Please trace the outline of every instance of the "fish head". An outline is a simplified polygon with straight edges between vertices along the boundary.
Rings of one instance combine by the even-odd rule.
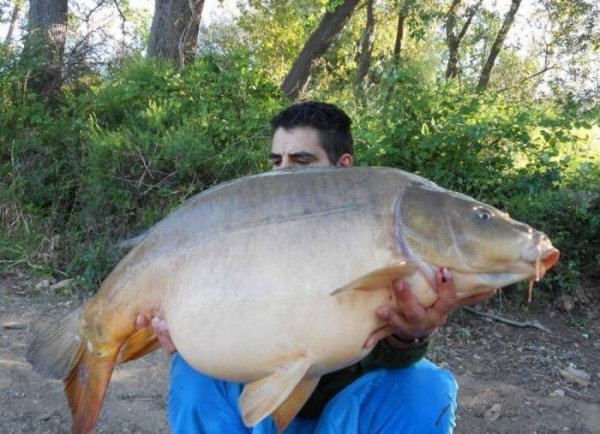
[[[559,253],[545,234],[511,218],[504,212],[462,194],[443,189],[435,185],[415,183],[405,187],[396,204],[395,217],[395,233],[398,246],[404,256],[418,263],[431,274],[438,268],[447,267],[452,271],[459,298],[495,289],[523,280],[537,281],[558,261]]]

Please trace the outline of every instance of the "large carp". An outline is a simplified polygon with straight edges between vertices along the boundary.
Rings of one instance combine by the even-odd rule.
[[[226,183],[196,195],[155,226],[142,241],[114,269],[97,292],[82,308],[33,340],[27,358],[38,372],[63,380],[73,416],[73,432],[92,432],[115,364],[136,358],[156,348],[156,337],[149,329],[135,330],[135,316],[160,314],[167,320],[173,341],[182,357],[196,369],[214,377],[246,383],[239,403],[244,422],[251,427],[272,413],[280,430],[285,428],[307,400],[322,375],[354,363],[366,355],[365,340],[384,323],[374,314],[378,305],[396,306],[391,284],[396,278],[405,277],[420,303],[428,307],[437,299],[435,271],[442,266],[450,268],[461,298],[526,279],[537,280],[558,260],[559,253],[544,234],[512,219],[503,212],[458,193],[448,191],[424,179],[399,170],[382,168],[330,168],[271,172]]]

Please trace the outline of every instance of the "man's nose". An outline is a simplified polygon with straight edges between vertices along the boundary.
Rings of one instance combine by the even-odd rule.
[[[285,168],[290,167],[293,165],[291,159],[288,157],[290,156],[283,155],[281,161],[279,168]]]

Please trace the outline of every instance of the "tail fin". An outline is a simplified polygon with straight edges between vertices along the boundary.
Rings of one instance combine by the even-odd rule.
[[[48,329],[38,335],[31,344],[26,354],[26,358],[36,372],[49,377],[63,380],[68,377],[83,355],[84,347],[81,337],[78,330],[78,322],[81,312],[80,308],[61,320],[56,327]]]
[[[79,333],[78,324],[81,310],[77,310],[60,321],[57,326],[41,333],[35,338],[28,350],[26,357],[36,372],[52,378],[64,380],[65,388],[73,419],[73,433],[84,434],[92,432],[95,426],[106,390],[113,370],[118,349],[98,352],[88,350],[87,344]]]
[[[104,356],[98,356],[93,353],[85,351],[81,359],[69,377],[65,382],[65,392],[67,396],[73,419],[72,432],[75,434],[87,434],[93,432],[95,426],[99,415],[104,397],[115,363],[117,352]]]

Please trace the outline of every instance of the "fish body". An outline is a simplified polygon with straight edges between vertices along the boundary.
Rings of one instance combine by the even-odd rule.
[[[167,321],[172,338],[181,356],[196,369],[214,377],[246,383],[239,405],[246,425],[253,426],[271,413],[281,429],[288,425],[317,385],[320,376],[351,364],[368,354],[363,345],[370,334],[384,325],[374,312],[379,305],[396,306],[392,281],[404,277],[420,303],[427,307],[436,301],[435,271],[444,265],[452,270],[460,298],[528,279],[538,279],[558,260],[558,253],[546,236],[494,208],[400,170],[383,168],[331,168],[269,172],[223,184],[193,197],[158,224],[114,269],[94,296],[81,309],[33,342],[27,357],[38,371],[65,380],[76,432],[92,431],[115,363],[131,360],[156,348],[156,338],[150,329],[135,330],[136,315],[162,315]]]

